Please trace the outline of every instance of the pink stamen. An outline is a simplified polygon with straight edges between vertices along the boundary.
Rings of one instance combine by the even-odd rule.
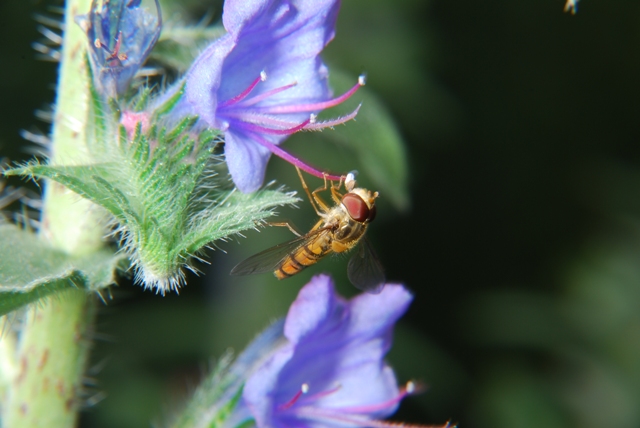
[[[115,59],[119,59],[119,57],[118,56],[121,44],[121,32],[119,32],[117,37],[116,39],[116,43],[114,47],[114,51],[111,53],[103,44],[102,47],[109,53],[109,57],[106,58],[106,61],[110,61]]]
[[[109,54],[104,60],[111,66],[117,67],[122,65],[122,61],[127,60],[127,55],[124,53],[120,53],[121,41],[121,37],[122,33],[120,31],[116,37],[116,41],[113,52],[109,50],[106,44],[102,43],[101,39],[95,39],[94,44],[96,48],[105,50]]]
[[[334,119],[326,121],[311,123],[303,129],[310,130],[316,130],[325,128],[330,127],[344,123],[355,118],[361,106],[360,104],[355,110],[347,115]]]
[[[397,404],[398,403],[407,396],[415,392],[415,384],[412,382],[408,382],[406,386],[400,389],[399,394],[395,397],[391,399],[384,402],[365,406],[358,406],[343,408],[340,410],[350,413],[373,413],[380,410],[386,409]]]
[[[254,80],[249,86],[249,87],[242,92],[238,95],[223,102],[218,105],[218,108],[223,108],[237,103],[241,101],[248,96],[259,83],[265,81],[267,77],[265,71],[261,72],[259,77]]]
[[[345,414],[339,411],[312,408],[308,407],[300,407],[295,410],[295,414],[311,420],[323,420],[364,427],[379,428],[448,428],[452,427],[448,422],[443,425],[427,425],[409,424],[401,422],[397,422],[378,420],[356,415]]]
[[[249,106],[254,105],[259,102],[271,96],[284,91],[293,87],[297,85],[297,82],[293,82],[293,83],[267,91],[252,98],[244,102],[242,106]]]
[[[297,105],[273,106],[260,109],[260,112],[271,114],[275,114],[298,113],[303,112],[318,111],[341,104],[353,95],[362,86],[366,83],[363,75],[358,79],[358,83],[352,87],[349,91],[340,96],[327,101],[317,103]]]
[[[302,395],[307,393],[308,391],[308,384],[304,383],[303,385],[302,383],[301,389],[287,402],[279,406],[278,405],[278,410],[285,410],[293,406],[299,399]]]
[[[416,392],[420,387],[410,380],[401,390],[398,395],[391,400],[381,403],[375,405],[343,408],[319,408],[307,405],[300,405],[290,412],[304,419],[318,421],[337,422],[341,424],[352,425],[363,427],[378,428],[450,428],[451,426],[448,421],[443,425],[421,425],[372,419],[366,416],[358,413],[363,410],[366,414],[374,413],[379,410],[385,410],[390,406],[394,405],[408,395]],[[301,402],[300,398],[309,391],[309,386],[305,383],[292,399],[282,405],[278,406],[279,411],[290,409],[297,403]],[[336,392],[342,387],[339,385],[334,388],[305,398],[304,402],[311,402]]]
[[[270,116],[240,112],[232,111],[230,112],[225,112],[225,117],[237,119],[243,122],[256,124],[269,125],[274,127],[283,128],[287,128],[297,126],[298,123],[279,119]]]
[[[252,131],[264,134],[281,135],[289,135],[299,131],[303,129],[311,123],[311,119],[308,119],[294,127],[285,129],[275,129],[263,127],[255,124],[250,123],[246,123],[244,128]]]
[[[308,398],[309,402],[311,400],[316,400],[327,396],[335,393],[341,389],[341,385],[338,385],[332,389],[326,391],[320,392],[309,397]]]
[[[312,167],[295,157],[276,145],[269,142],[261,137],[257,134],[252,134],[253,138],[260,144],[270,150],[273,154],[296,166],[302,170],[310,174],[323,179],[325,178],[334,181],[338,181],[343,178],[340,176],[329,174]]]

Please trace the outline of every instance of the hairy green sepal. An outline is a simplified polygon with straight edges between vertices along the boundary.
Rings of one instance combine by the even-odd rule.
[[[244,385],[248,378],[278,347],[285,343],[283,338],[284,318],[276,321],[256,337],[242,353],[234,360],[229,352],[219,360],[214,369],[203,381],[183,409],[169,426],[175,428],[248,428],[257,426],[242,397]]]
[[[231,427],[226,423],[236,408],[242,396],[243,380],[233,369],[233,359],[230,353],[219,360],[211,373],[207,376],[191,398],[184,409],[170,426],[174,428],[194,428],[198,427],[205,428]],[[253,418],[237,422],[254,426]]]
[[[211,242],[223,239],[251,228],[270,215],[275,207],[298,201],[292,194],[276,190],[264,190],[247,195],[232,189],[221,160],[214,156],[214,150],[221,141],[216,130],[195,131],[197,117],[187,117],[171,127],[160,126],[162,115],[157,114],[149,120],[148,130],[143,132],[141,122],[133,129],[127,130],[117,122],[120,111],[100,100],[97,93],[92,92],[93,104],[92,138],[89,145],[96,162],[88,165],[64,166],[32,163],[5,171],[5,175],[20,175],[35,178],[48,178],[61,184],[81,196],[104,208],[115,220],[114,233],[135,267],[137,280],[163,294],[169,290],[176,290],[184,281],[183,268]]]

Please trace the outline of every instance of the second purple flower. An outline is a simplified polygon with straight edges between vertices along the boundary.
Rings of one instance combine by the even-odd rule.
[[[336,294],[333,282],[329,276],[319,275],[303,288],[289,310],[284,327],[285,344],[276,350],[248,379],[244,389],[244,401],[259,427],[281,428],[290,427],[310,428],[329,427],[393,427],[394,423],[381,420],[395,412],[400,402],[412,389],[411,383],[405,388],[399,388],[393,371],[383,360],[391,345],[394,325],[407,309],[413,297],[401,284],[387,284],[379,295],[363,294],[348,301]]]

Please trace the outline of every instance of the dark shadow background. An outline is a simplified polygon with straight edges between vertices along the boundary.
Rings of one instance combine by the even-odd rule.
[[[562,0],[492,1],[344,0],[336,39],[327,50],[325,59],[354,75],[367,70],[369,87],[385,101],[407,142],[412,207],[408,212],[398,212],[381,197],[381,214],[369,233],[392,281],[403,282],[415,292],[415,303],[399,326],[390,361],[397,369],[399,380],[418,379],[428,387],[424,394],[406,400],[394,420],[427,423],[458,422],[461,427],[640,427],[640,228],[640,155],[638,119],[640,112],[640,2],[628,0],[583,0],[577,15],[564,13]],[[138,427],[165,420],[206,369],[207,363],[230,346],[239,351],[272,317],[283,315],[301,286],[315,273],[331,270],[344,293],[354,294],[344,277],[346,259],[327,261],[282,284],[267,276],[229,279],[226,272],[242,258],[289,238],[286,231],[269,230],[220,246],[229,254],[211,253],[213,263],[199,279],[192,276],[180,295],[161,298],[123,280],[99,316],[91,376],[98,381],[88,396],[99,403],[82,414],[82,427]],[[0,149],[11,161],[28,159],[19,130],[48,127],[35,119],[32,112],[53,100],[56,65],[35,60],[29,44],[39,38],[32,15],[47,12],[46,2],[6,0],[0,6],[0,95]],[[286,146],[321,165],[331,165],[331,158],[349,156],[345,148],[295,135]],[[294,189],[300,189],[294,170],[279,160],[273,160],[267,175]],[[315,217],[304,202],[299,209],[281,213],[306,228]],[[208,3],[193,1],[193,20],[211,8]]]

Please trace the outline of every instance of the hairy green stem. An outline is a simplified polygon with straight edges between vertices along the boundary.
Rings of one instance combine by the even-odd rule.
[[[87,360],[89,348],[87,338],[94,316],[96,303],[93,297],[80,290],[71,290],[60,296],[33,307],[26,314],[16,347],[15,370],[4,401],[2,424],[4,428],[43,427],[52,428],[73,427],[76,423],[78,409],[81,405],[82,377]],[[67,0],[65,18],[65,31],[60,65],[50,162],[56,164],[80,164],[87,161],[86,127],[89,109],[89,87],[85,62],[87,41],[85,35],[73,20],[76,15],[87,13],[90,7],[90,0]],[[46,183],[40,233],[42,239],[71,254],[85,255],[100,249],[102,232],[97,211],[91,204],[58,184],[50,181]]]
[[[16,364],[16,373],[9,392],[9,399],[3,420],[3,428],[42,427],[60,428],[74,426],[77,418],[77,410],[82,404],[82,378],[89,348],[86,338],[87,328],[93,318],[95,305],[90,303],[85,292],[72,290],[50,300],[45,304],[29,311],[25,325],[20,334]]]

